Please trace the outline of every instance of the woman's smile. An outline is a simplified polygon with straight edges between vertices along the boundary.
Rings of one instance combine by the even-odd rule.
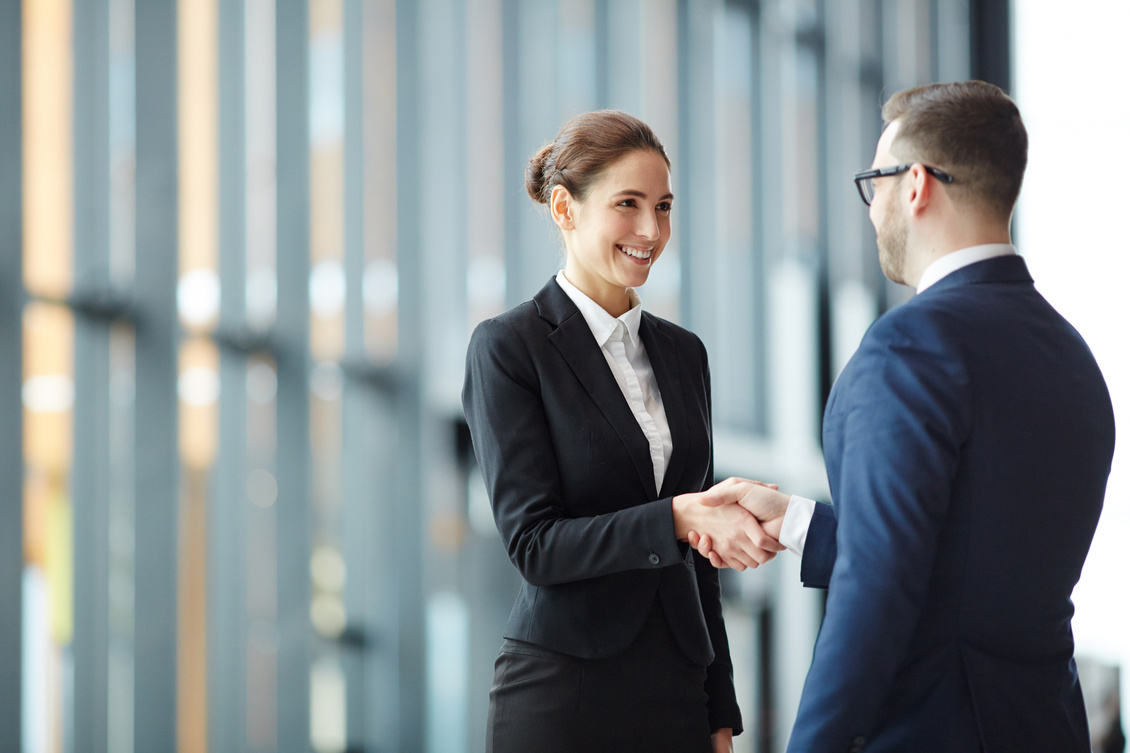
[[[652,248],[648,247],[643,247],[623,245],[617,245],[616,248],[631,259],[637,264],[646,265],[650,264],[652,253]]]

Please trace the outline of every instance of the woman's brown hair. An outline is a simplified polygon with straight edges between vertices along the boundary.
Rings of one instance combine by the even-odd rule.
[[[617,110],[602,110],[576,115],[564,125],[554,140],[541,148],[530,160],[526,169],[526,190],[535,202],[548,205],[554,186],[561,185],[578,201],[583,201],[604,170],[620,158],[634,151],[652,151],[662,156],[669,169],[670,163],[662,144],[649,126],[638,118]]]

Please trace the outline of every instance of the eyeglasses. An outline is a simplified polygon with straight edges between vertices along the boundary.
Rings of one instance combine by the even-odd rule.
[[[915,163],[867,170],[856,173],[854,179],[856,186],[865,205],[870,206],[875,194],[873,181],[878,178],[898,175],[911,169]],[[922,165],[926,172],[946,184],[953,183],[954,177],[935,167]]]

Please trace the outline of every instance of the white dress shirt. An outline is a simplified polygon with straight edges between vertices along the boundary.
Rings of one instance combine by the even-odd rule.
[[[1015,247],[1010,244],[984,244],[963,249],[949,253],[932,262],[922,274],[916,292],[921,293],[948,275],[966,266],[995,257],[1017,254]],[[790,500],[782,525],[780,543],[790,551],[802,556],[810,521],[814,513],[816,501],[793,495]]]
[[[949,274],[971,264],[999,256],[1016,255],[1016,248],[1010,244],[984,244],[955,251],[938,258],[925,269],[917,287],[917,293],[921,293],[928,288]]]
[[[603,354],[618,385],[649,444],[657,496],[661,486],[671,455],[673,444],[660,392],[648,356],[639,336],[642,305],[639,296],[633,288],[628,290],[631,308],[618,318],[612,316],[570,282],[562,271],[556,275],[556,282],[578,307]]]

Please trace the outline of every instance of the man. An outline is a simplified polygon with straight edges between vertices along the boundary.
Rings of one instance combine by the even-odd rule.
[[[797,753],[832,751],[1085,753],[1090,750],[1086,719],[1074,661],[1070,602],[1100,514],[1114,446],[1113,408],[1102,376],[1084,340],[1036,291],[1024,263],[1010,243],[1010,223],[1027,160],[1027,135],[1015,104],[997,87],[977,81],[920,87],[896,94],[883,107],[885,125],[871,170],[858,173],[856,182],[877,232],[880,263],[889,279],[917,288],[918,296],[888,312],[873,325],[832,389],[824,417],[824,451],[834,508],[759,488],[741,502],[753,511],[791,549],[802,552],[804,585],[828,587],[827,608],[788,750]]]

